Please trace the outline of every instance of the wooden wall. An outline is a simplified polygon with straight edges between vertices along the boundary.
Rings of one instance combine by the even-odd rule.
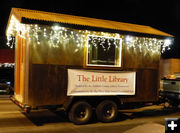
[[[54,65],[32,64],[31,69],[29,88],[29,104],[35,107],[35,106],[50,105],[54,105],[63,104],[65,100],[67,93],[67,68],[64,66]],[[124,102],[139,102],[152,101],[156,101],[158,97],[159,80],[158,75],[158,70],[152,69],[125,69],[128,71],[136,71],[136,94],[135,96],[131,96],[123,97],[122,100]]]
[[[41,64],[32,64],[31,66],[30,73],[29,92],[29,100],[28,100],[30,105],[36,107],[36,106],[49,105],[55,105],[62,104],[64,101],[66,96],[67,80],[67,70],[62,66],[55,65]]]
[[[158,99],[158,90],[159,86],[160,82],[159,84],[160,81],[158,76],[159,74],[158,70],[152,69],[138,69],[134,70],[138,73],[136,73],[136,94],[135,96],[131,96],[123,98],[122,101],[125,102],[140,102],[153,101],[157,101]]]
[[[28,103],[33,106],[49,105],[53,105],[62,104],[65,100],[67,89],[67,66],[72,68],[76,68],[87,69],[84,65],[85,65],[85,55],[87,55],[85,47],[86,44],[83,44],[81,48],[78,45],[74,44],[75,40],[71,40],[63,44],[59,44],[58,47],[53,47],[46,41],[41,40],[40,45],[33,41],[28,45],[30,45],[29,76],[29,82]],[[158,96],[159,80],[159,68],[160,52],[152,53],[151,50],[142,43],[140,42],[148,38],[140,38],[138,43],[133,47],[127,47],[127,45],[124,41],[122,44],[122,66],[121,71],[137,71],[136,84],[136,96],[129,96],[123,99],[124,102],[138,102],[153,101],[157,100]],[[95,69],[103,69],[100,67],[96,67]],[[121,69],[117,68],[116,71]],[[140,44],[143,47],[139,47]],[[94,68],[87,68],[89,69],[94,69]]]
[[[166,76],[175,74],[176,73],[180,73],[180,59],[161,59],[160,68],[160,77],[162,78]]]
[[[25,97],[24,99],[25,91],[25,90],[27,83],[25,80],[26,79],[28,74],[25,72],[29,70],[28,69],[26,66],[28,60],[27,57],[27,53],[26,49],[27,47],[25,39],[18,36],[15,38],[17,39],[16,41],[17,45],[16,43],[15,54],[15,63],[16,61],[15,68],[15,96],[17,100],[21,102],[25,102]]]

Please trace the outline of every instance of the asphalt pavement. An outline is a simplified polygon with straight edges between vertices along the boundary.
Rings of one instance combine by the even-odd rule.
[[[164,126],[165,122],[165,118],[180,118],[180,109],[163,109],[163,106],[156,106],[158,105],[149,106],[137,109],[129,110],[120,110],[117,121],[112,123],[104,123],[98,122],[94,119],[91,123],[84,125],[75,125],[68,120],[65,114],[62,110],[57,110],[59,111],[52,112],[48,110],[43,110],[33,111],[29,114],[27,114],[23,111],[8,98],[9,96],[4,95],[0,95],[0,133],[165,133],[165,128]]]

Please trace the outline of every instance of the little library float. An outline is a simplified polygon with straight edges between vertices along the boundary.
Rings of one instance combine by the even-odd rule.
[[[95,109],[97,119],[103,122],[112,122],[117,117],[117,111],[121,104],[132,103],[153,102],[158,100],[159,78],[159,64],[161,53],[170,48],[171,41],[173,36],[148,26],[139,25],[92,18],[83,17],[54,13],[16,8],[12,8],[6,31],[8,38],[8,45],[11,47],[12,38],[15,38],[15,93],[13,100],[28,112],[32,109],[47,108],[54,108],[63,107],[68,114],[70,120],[76,124],[83,124],[88,122],[92,118],[93,109]]]

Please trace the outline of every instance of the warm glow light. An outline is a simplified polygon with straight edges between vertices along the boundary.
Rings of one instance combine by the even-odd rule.
[[[167,46],[171,45],[172,41],[171,39],[165,39],[164,41],[164,45]]]
[[[56,25],[54,27],[53,25],[53,30],[56,31],[57,31],[61,29],[60,26]]]
[[[162,44],[162,53],[164,53],[166,51],[172,49],[169,47],[173,44],[173,40],[168,38],[167,40],[166,38]]]
[[[133,37],[128,35],[128,36],[125,37],[125,41],[128,42],[132,42],[133,41]]]
[[[0,67],[8,68],[9,67],[13,68],[15,64],[13,63],[0,63]]]
[[[122,39],[122,43],[127,50],[131,52],[135,51],[141,53],[145,55],[149,55],[156,54],[160,55],[160,49],[162,45],[162,49],[161,51],[162,53],[170,49],[170,45],[172,44],[172,40],[171,39],[167,39],[163,40],[155,38],[141,37],[127,35],[125,36],[118,33],[99,32],[86,30],[76,30],[71,28],[63,27],[59,25],[50,26],[46,26],[35,24],[22,24],[13,16],[12,16],[7,32],[7,45],[12,48],[14,46],[9,43],[11,42],[15,42],[16,41],[11,39],[12,36],[20,36],[20,37],[28,39],[29,41],[33,41],[37,46],[39,45],[43,45],[43,41],[44,42],[48,43],[50,47],[55,48],[59,48],[63,45],[64,48],[67,44],[72,44],[76,46],[76,47],[80,49],[84,47],[88,47],[87,42],[88,36],[99,36],[107,38],[109,38],[108,46],[107,50],[111,47],[111,43],[112,38],[120,38]],[[100,45],[104,48],[103,42],[102,40]],[[94,43],[95,48],[96,47],[97,43]],[[116,44],[115,40],[112,44]],[[114,47],[118,48],[116,45]]]

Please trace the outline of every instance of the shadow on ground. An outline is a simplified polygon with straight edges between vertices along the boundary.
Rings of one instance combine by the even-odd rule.
[[[163,116],[178,112],[180,111],[180,108],[165,108],[167,109],[164,108],[162,109],[156,109],[158,110],[154,109],[144,110],[144,111],[133,113],[134,114],[130,117],[138,118],[137,117],[139,118],[140,117],[150,117],[154,116],[152,117],[157,116]]]
[[[69,118],[67,117],[65,112],[61,110],[62,111],[54,111],[44,110],[40,110],[38,111],[33,111],[30,113],[29,114],[25,112],[22,112],[31,122],[37,126],[41,126],[49,123],[56,123],[66,122],[70,121],[66,118]]]
[[[45,110],[42,110],[38,111],[33,111],[29,114],[22,112],[31,122],[37,126],[41,126],[50,123],[60,123],[69,122],[67,114],[62,110],[54,111]],[[180,111],[180,108],[176,109],[168,108],[170,109],[150,109],[138,112],[122,112],[124,113],[120,112],[119,111],[118,116],[115,122],[118,122],[123,121],[128,119],[132,119],[144,117],[164,116],[175,113]],[[94,115],[92,120],[89,124],[97,123],[96,116]]]

